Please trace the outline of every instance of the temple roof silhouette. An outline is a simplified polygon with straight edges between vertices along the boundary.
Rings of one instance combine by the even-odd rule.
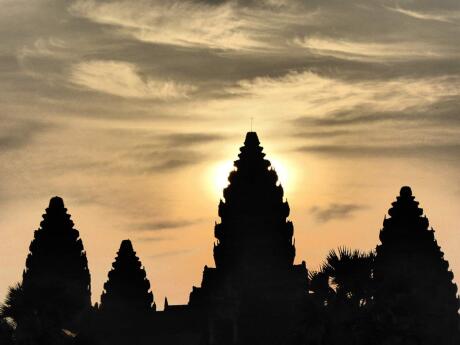
[[[150,291],[150,282],[146,277],[146,273],[138,257],[137,257],[130,240],[123,240],[114,262],[112,264],[112,269],[108,275],[108,279],[104,285],[104,291],[101,296],[101,305],[99,309],[117,313],[130,311],[137,312],[135,311],[143,312],[151,310],[153,301],[153,295]]]
[[[293,223],[287,219],[289,212],[289,205],[284,199],[284,193],[276,172],[271,166],[270,161],[266,159],[256,132],[248,132],[238,155],[239,159],[234,162],[235,169],[228,176],[229,185],[223,191],[224,199],[219,202],[218,211],[221,221],[215,225],[216,242],[213,249],[215,264],[215,268],[205,266],[201,287],[194,287],[190,297],[190,306],[205,309],[213,323],[219,324],[223,319],[238,320],[236,324],[227,324],[224,328],[238,330],[238,338],[244,343],[250,341],[255,344],[264,343],[270,338],[275,339],[288,329],[291,321],[295,323],[295,306],[300,306],[307,293],[307,279],[308,273],[304,262],[294,266],[295,248],[293,241]],[[264,325],[249,321],[262,318],[265,320]],[[233,337],[228,331],[221,338]],[[272,305],[278,306],[274,315]]]

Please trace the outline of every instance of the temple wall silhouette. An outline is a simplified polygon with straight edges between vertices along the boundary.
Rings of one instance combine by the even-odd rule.
[[[171,305],[165,298],[163,311],[158,311],[145,270],[130,240],[122,241],[98,304],[90,305],[90,275],[82,241],[60,197],[53,197],[31,244],[22,281],[11,288],[0,312],[0,344],[42,345],[67,344],[107,345],[111,344],[208,345],[282,345],[374,344],[379,345],[460,345],[457,287],[453,281],[453,276],[431,229],[409,187],[403,187],[388,213],[390,217],[385,219],[376,250],[368,253],[346,248],[331,251],[319,271],[309,272],[304,261],[295,265],[294,225],[288,219],[290,210],[276,172],[264,155],[256,132],[248,132],[232,171],[218,207],[219,222],[214,227],[215,242],[213,250],[215,267],[204,266],[201,286],[191,288],[189,302],[184,305]]]

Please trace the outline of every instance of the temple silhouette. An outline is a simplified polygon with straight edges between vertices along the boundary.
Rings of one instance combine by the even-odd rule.
[[[270,166],[270,162],[265,159],[256,132],[248,132],[238,160],[234,164],[237,169],[230,173],[228,187],[224,189],[224,200],[220,202],[218,211],[222,221],[215,225],[215,235],[217,242],[214,247],[215,268],[204,267],[202,286],[198,288],[194,287],[189,302],[190,308],[202,310],[207,316],[209,324],[208,331],[209,343],[227,343],[264,344],[281,341],[293,324],[307,292],[307,270],[304,262],[300,265],[294,265],[295,247],[292,241],[293,233],[293,224],[286,220],[289,214],[289,205],[283,201],[283,188],[278,182],[277,174]],[[262,318],[264,322],[256,322]]]
[[[362,345],[460,345],[457,287],[453,281],[453,276],[423,212],[419,207],[409,187],[403,187],[389,211],[380,234],[380,242],[375,251],[363,252],[346,248],[331,251],[318,271],[309,272],[304,261],[295,265],[294,226],[288,219],[290,211],[276,172],[266,158],[256,133],[251,131],[247,134],[218,207],[220,222],[214,226],[215,243],[213,250],[215,267],[204,266],[201,286],[192,288],[188,304],[171,306],[165,298],[163,311],[158,311],[145,270],[130,240],[122,241],[99,302],[91,306],[90,275],[82,241],[60,197],[53,197],[30,246],[22,281],[12,286],[0,311],[0,344],[39,345],[67,344],[84,345],[134,344],[183,345],[259,345]]]

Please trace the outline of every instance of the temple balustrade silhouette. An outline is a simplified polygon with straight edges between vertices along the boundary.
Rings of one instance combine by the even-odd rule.
[[[21,283],[11,288],[0,314],[15,321],[14,344],[92,344],[97,345],[128,344],[271,345],[291,344],[318,345],[322,344],[435,345],[459,345],[459,326],[457,289],[452,274],[428,224],[409,187],[403,187],[389,212],[390,217],[385,219],[376,251],[368,253],[341,248],[338,252],[332,251],[319,271],[309,272],[304,261],[295,264],[294,226],[288,218],[290,210],[276,172],[266,158],[256,133],[251,131],[247,134],[218,207],[218,214],[221,220],[214,228],[215,242],[213,250],[215,267],[204,266],[201,287],[192,287],[188,304],[172,306],[165,297],[163,310],[157,310],[149,280],[130,240],[122,241],[98,304],[90,306],[90,275],[82,241],[60,197],[52,198],[38,230],[34,234]]]

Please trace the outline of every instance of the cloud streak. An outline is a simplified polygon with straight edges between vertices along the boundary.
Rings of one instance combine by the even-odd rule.
[[[273,114],[285,114],[287,110],[291,114],[303,114],[307,117],[327,119],[337,113],[351,112],[365,108],[368,117],[371,113],[400,112],[416,107],[423,108],[453,97],[460,97],[460,78],[456,76],[448,76],[424,78],[411,78],[407,77],[387,80],[367,80],[349,81],[320,75],[311,71],[292,72],[280,77],[261,77],[240,81],[237,86],[228,90],[236,96],[240,107],[244,106],[256,113],[263,111]],[[231,103],[237,103],[233,100],[228,100],[228,107],[232,108]]]
[[[175,82],[170,80],[159,80],[151,78],[142,78],[136,66],[130,63],[117,61],[90,61],[79,63],[73,66],[70,77],[71,82],[88,89],[113,95],[125,98],[150,99],[165,100],[183,98],[187,98],[189,94],[195,90],[194,86]]]
[[[165,257],[176,256],[186,254],[191,252],[193,251],[189,249],[185,249],[183,250],[177,250],[167,251],[155,254],[148,256],[151,258],[160,258]]]
[[[134,228],[139,231],[155,232],[168,230],[172,230],[185,228],[198,223],[202,220],[162,220],[160,221],[148,222],[134,225]]]
[[[448,23],[453,23],[460,20],[460,11],[454,11],[433,13],[417,11],[405,9],[399,7],[393,8],[390,7],[389,9],[398,13],[400,13],[409,17],[421,20],[436,21]]]
[[[361,205],[349,203],[345,204],[332,203],[327,206],[323,207],[315,206],[310,209],[310,214],[320,223],[325,223],[334,220],[348,218],[352,217],[355,213],[364,209],[365,207]]]
[[[0,125],[0,151],[7,151],[15,149],[20,149],[30,144],[38,136],[44,132],[48,131],[57,126],[52,124],[33,120],[21,119],[19,120],[5,119]]]
[[[359,42],[333,38],[323,38],[314,36],[295,40],[294,42],[301,47],[311,50],[313,53],[326,56],[331,56],[339,58],[366,61],[380,61],[382,62],[390,60],[409,60],[425,58],[439,58],[446,55],[437,47],[428,47],[420,43],[414,42],[379,43],[369,42]]]
[[[132,135],[135,135],[138,141],[146,141],[142,144],[137,144],[129,150],[126,156],[136,160],[137,169],[152,173],[166,173],[175,171],[201,163],[211,158],[211,154],[201,148],[209,144],[218,141],[224,141],[227,137],[226,135],[209,132],[205,133],[192,132],[159,134],[149,134],[144,131],[135,131]]]
[[[402,144],[396,145],[386,144],[380,145],[376,144],[366,145],[368,144],[354,145],[341,144],[333,145],[307,145],[297,149],[298,152],[311,153],[338,158],[373,158],[378,159],[384,157],[420,158],[441,159],[441,158],[454,159],[460,154],[460,143],[444,143],[434,144],[414,143],[412,144]]]
[[[92,0],[78,0],[70,8],[72,14],[87,18],[95,22],[118,27],[120,31],[124,32],[141,41],[165,44],[170,44],[187,47],[208,47],[218,49],[244,49],[256,47],[260,44],[251,37],[246,29],[251,23],[238,16],[237,8],[233,2],[224,2],[213,4],[204,2],[182,1],[119,1],[100,2]]]

